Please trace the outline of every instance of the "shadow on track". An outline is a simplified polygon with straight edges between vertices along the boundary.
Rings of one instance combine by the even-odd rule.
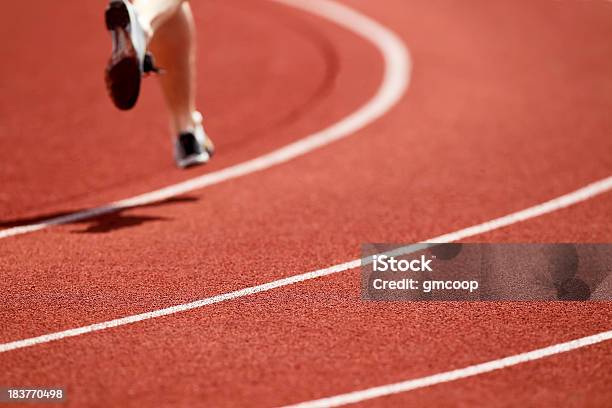
[[[157,221],[167,221],[171,218],[156,216],[126,214],[130,211],[139,208],[147,208],[158,207],[176,204],[196,202],[199,198],[192,196],[181,196],[167,199],[163,201],[140,206],[128,207],[109,214],[105,214],[95,217],[75,222],[71,224],[87,224],[86,228],[72,232],[81,234],[90,233],[105,233],[120,229],[138,226],[148,222]],[[0,229],[9,228],[40,223],[50,219],[71,214],[82,210],[67,211],[51,213],[31,217],[2,221],[0,221]]]

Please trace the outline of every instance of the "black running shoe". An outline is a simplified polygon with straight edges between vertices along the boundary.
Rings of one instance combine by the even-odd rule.
[[[112,39],[112,54],[106,68],[105,79],[109,94],[116,107],[122,110],[131,109],[136,103],[139,95],[141,78],[143,74],[151,71],[158,72],[154,65],[151,55],[146,52],[146,36],[137,18],[133,5],[128,0],[111,0],[105,12],[106,27],[110,31]]]
[[[214,153],[214,146],[211,139],[206,134],[202,125],[202,117],[199,112],[195,112],[193,116],[195,124],[193,131],[181,132],[176,139],[174,152],[175,154],[175,162],[179,168],[185,168],[206,163],[208,162]]]

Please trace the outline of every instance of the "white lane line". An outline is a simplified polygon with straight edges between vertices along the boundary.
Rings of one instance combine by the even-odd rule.
[[[437,242],[447,242],[456,241],[468,237],[501,228],[555,211],[589,199],[612,190],[612,176],[607,177],[592,183],[584,187],[541,204],[471,227],[462,230],[457,232],[442,235]]]
[[[31,338],[0,344],[0,353],[50,342],[125,325],[200,308],[209,305],[273,290],[282,287],[354,269],[360,266],[361,259],[356,259],[351,261],[325,268],[277,280],[267,283],[191,302],[153,311],[53,333]],[[439,236],[426,241],[439,243],[451,242],[487,232],[564,208],[596,196],[612,189],[612,176],[567,194],[538,205],[477,225]]]
[[[285,406],[285,408],[321,408],[336,407],[409,391],[470,377],[528,362],[603,342],[612,340],[612,330],[593,335],[535,350],[487,362],[433,375],[348,393],[326,398]]]
[[[233,166],[157,190],[96,208],[81,211],[32,224],[14,227],[0,231],[0,239],[37,231],[53,226],[72,223],[136,206],[141,206],[157,202],[195,190],[204,188],[266,169],[291,160],[352,134],[383,116],[401,99],[409,84],[412,64],[409,53],[402,40],[386,27],[348,7],[329,0],[271,0],[290,6],[295,7],[327,19],[369,41],[381,52],[385,66],[383,80],[374,97],[359,109],[331,126],[272,152]]]

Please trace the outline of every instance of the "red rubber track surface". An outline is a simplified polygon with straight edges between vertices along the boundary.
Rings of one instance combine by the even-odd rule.
[[[346,3],[395,31],[410,46],[414,67],[409,93],[388,115],[349,138],[282,165],[156,204],[0,241],[0,342],[4,343],[187,302],[356,259],[362,242],[415,242],[474,225],[556,197],[612,174],[612,3],[601,1],[472,1],[468,6],[451,1],[351,1]],[[359,37],[324,20],[272,2],[242,0],[194,2],[199,41],[199,101],[219,153],[209,167],[180,172],[172,167],[170,138],[162,99],[154,79],[147,79],[137,108],[129,114],[115,111],[104,91],[103,70],[110,45],[102,24],[102,6],[81,1],[39,2],[7,2],[0,18],[4,62],[0,67],[0,227],[5,228],[128,197],[252,158],[337,122],[373,97],[383,75],[383,63],[377,49]],[[0,386],[57,385],[68,389],[68,406],[269,406],[298,402],[433,374],[609,330],[612,313],[611,303],[367,303],[360,300],[358,271],[354,270],[180,314],[0,354]],[[612,398],[612,345],[605,343],[492,373],[367,402],[365,405],[503,406],[532,405],[605,406]],[[608,193],[570,208],[469,239],[490,242],[612,242],[612,194]]]

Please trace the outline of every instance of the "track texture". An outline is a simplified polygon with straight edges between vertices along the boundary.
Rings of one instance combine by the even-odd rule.
[[[386,117],[347,139],[277,167],[160,203],[0,241],[1,343],[162,308],[325,267],[356,258],[362,242],[416,242],[498,217],[556,197],[612,174],[612,15],[612,3],[595,1],[472,1],[469,7],[452,1],[348,1],[349,5],[389,27],[408,43],[415,63],[410,91]],[[141,193],[252,158],[334,123],[354,111],[374,94],[383,76],[383,62],[373,45],[322,19],[279,4],[246,0],[194,2],[200,46],[199,99],[219,154],[208,168],[180,172],[173,169],[164,106],[154,80],[148,79],[135,112],[115,112],[105,93],[101,75],[109,46],[98,5],[76,0],[63,0],[59,9],[56,2],[8,2],[0,19],[5,64],[0,65],[0,228],[12,227]],[[66,386],[71,406],[267,406],[295,403],[449,370],[611,329],[611,303],[367,303],[360,301],[358,270],[137,324],[0,354],[0,386]],[[612,346],[609,342],[478,377],[370,401],[366,405],[503,406],[536,405],[605,406],[612,398]],[[486,242],[612,242],[612,193],[545,216],[469,239]]]

